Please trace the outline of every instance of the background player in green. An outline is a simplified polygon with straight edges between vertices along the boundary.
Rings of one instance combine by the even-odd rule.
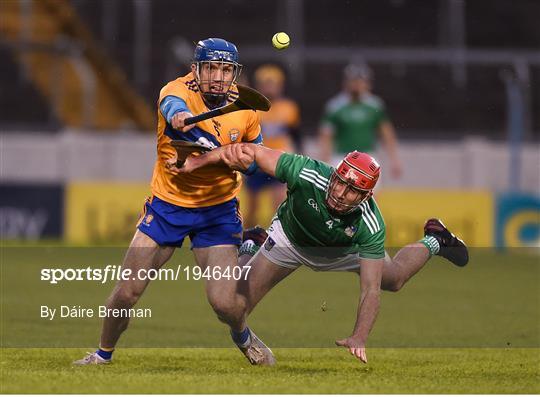
[[[350,63],[344,70],[343,90],[327,102],[319,133],[319,145],[321,149],[320,158],[335,165],[353,148],[362,152],[371,153],[375,152],[379,135],[389,160],[390,173],[393,178],[399,178],[402,172],[402,168],[397,149],[398,143],[394,127],[387,114],[382,100],[370,92],[374,75],[366,63]]]
[[[252,364],[273,364],[275,360],[271,351],[247,326],[247,317],[261,299],[279,282],[302,264],[319,271],[335,270],[357,272],[360,276],[361,296],[355,325],[351,336],[335,342],[340,346],[347,347],[351,353],[363,362],[367,362],[365,345],[379,310],[381,289],[397,291],[424,266],[432,255],[438,254],[463,267],[468,261],[468,252],[463,242],[452,234],[439,220],[430,219],[424,227],[425,237],[418,242],[404,247],[392,259],[385,253],[385,227],[383,218],[373,197],[373,191],[380,174],[380,166],[369,154],[357,152],[349,153],[335,169],[324,163],[305,156],[290,154],[253,144],[233,144],[213,151],[203,156],[187,159],[183,173],[206,165],[221,162],[235,169],[246,169],[254,160],[263,171],[287,184],[287,198],[281,205],[268,231],[268,239],[265,233],[244,232],[244,243],[239,251],[244,261],[254,254],[250,262],[251,270],[246,279],[239,282],[237,290],[243,299],[236,300],[243,306],[227,316],[233,339]]]

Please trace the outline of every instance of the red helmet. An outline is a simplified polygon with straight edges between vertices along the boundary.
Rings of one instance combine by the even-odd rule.
[[[335,212],[344,213],[348,213],[357,208],[360,204],[368,199],[372,196],[372,192],[380,176],[380,166],[376,160],[368,154],[355,151],[346,155],[344,159],[340,162],[330,179],[329,186],[327,193],[327,204],[331,208],[343,208],[340,210],[335,210]],[[339,197],[336,196],[340,190]],[[344,202],[345,198],[348,201]]]

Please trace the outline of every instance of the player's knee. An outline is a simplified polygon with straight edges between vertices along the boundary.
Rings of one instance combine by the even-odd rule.
[[[220,320],[228,323],[231,322],[235,322],[240,320],[244,314],[246,310],[246,306],[244,301],[235,296],[226,297],[224,296],[215,296],[213,297],[209,297],[209,301],[214,311],[217,315]]]
[[[238,316],[238,314],[242,312],[241,308],[237,306],[234,302],[230,301],[215,301],[211,303],[213,309],[220,318],[234,318]]]
[[[130,308],[134,306],[137,302],[142,294],[142,291],[138,291],[132,288],[127,287],[125,288],[120,288],[116,290],[112,297],[112,304],[115,306]]]
[[[383,285],[381,286],[384,291],[394,292],[398,292],[403,287],[404,283],[400,281],[394,281],[390,283],[381,284]]]

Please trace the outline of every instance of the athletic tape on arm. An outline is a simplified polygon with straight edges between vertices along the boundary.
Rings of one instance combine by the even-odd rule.
[[[189,112],[191,113],[186,104],[184,100],[180,98],[175,96],[170,95],[163,98],[160,104],[160,111],[170,125],[173,115],[179,112]]]

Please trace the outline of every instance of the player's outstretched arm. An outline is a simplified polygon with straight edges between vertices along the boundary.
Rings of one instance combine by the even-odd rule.
[[[278,160],[284,152],[271,149],[258,144],[246,143],[238,143],[223,146],[213,150],[201,156],[191,156],[187,158],[182,168],[178,169],[174,169],[174,173],[188,173],[203,167],[214,164],[223,164],[235,170],[244,171],[248,169],[255,162],[262,171],[274,177]]]
[[[176,174],[192,172],[200,168],[211,165],[223,165],[236,170],[243,171],[249,168],[249,167],[254,161],[254,156],[253,152],[243,150],[242,145],[244,145],[239,143],[237,144],[231,144],[219,147],[199,156],[188,156],[181,168],[175,166],[176,162],[175,158],[170,160],[167,169]]]
[[[360,263],[361,291],[361,296],[357,314],[357,318],[353,333],[350,337],[335,342],[339,346],[347,347],[351,353],[363,362],[367,364],[367,357],[365,347],[368,336],[373,326],[379,311],[380,301],[380,288],[384,259],[367,259],[361,258]]]
[[[242,143],[241,146],[243,153],[249,157],[251,157],[257,165],[259,169],[271,176],[275,176],[276,169],[278,161],[281,156],[284,152],[279,150],[275,150],[258,144],[248,143]],[[224,162],[227,164],[227,161]]]

